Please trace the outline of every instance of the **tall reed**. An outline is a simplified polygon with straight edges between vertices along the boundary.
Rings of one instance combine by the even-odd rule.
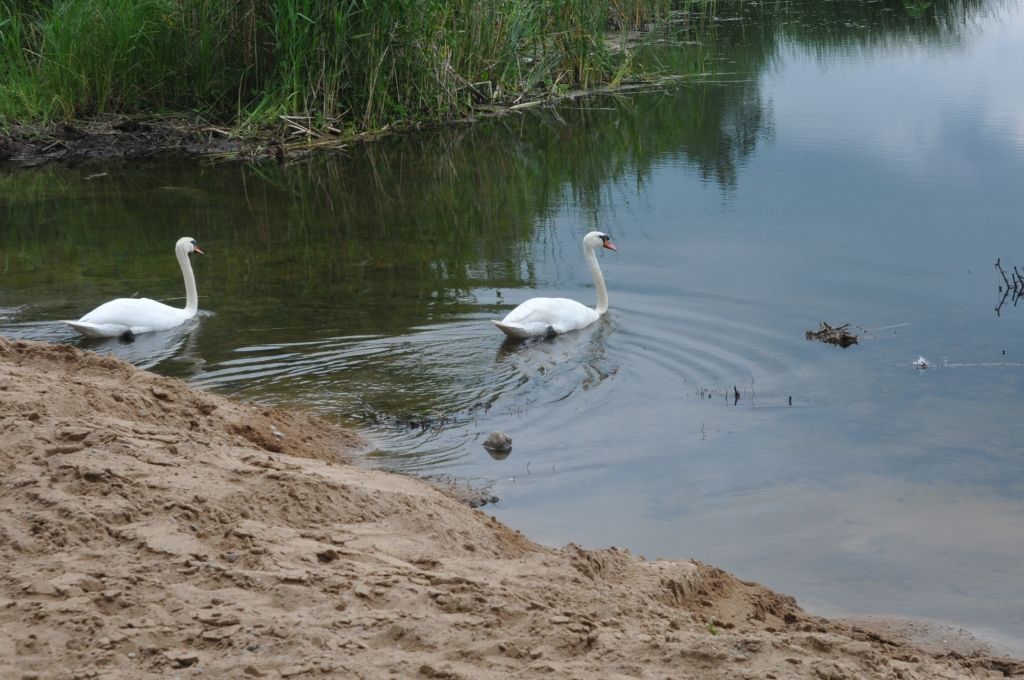
[[[606,30],[642,28],[669,11],[669,0],[233,0],[51,0],[47,2],[0,0],[0,71],[13,75],[0,81],[0,123],[60,120],[111,112],[197,111],[221,122],[266,121],[280,115],[300,115],[366,129],[402,119],[435,119],[460,114],[475,104],[510,101],[564,87],[592,87],[621,74],[623,56],[610,51],[603,40]]]

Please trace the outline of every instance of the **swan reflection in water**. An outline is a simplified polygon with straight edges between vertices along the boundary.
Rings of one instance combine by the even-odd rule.
[[[606,314],[594,323],[582,329],[564,334],[544,338],[540,337],[519,341],[508,337],[497,350],[495,362],[505,372],[512,371],[519,377],[518,384],[507,397],[518,398],[522,392],[529,403],[557,401],[568,397],[578,389],[585,390],[593,389],[618,372],[618,365],[611,364],[607,354],[607,340],[615,328],[612,319]],[[541,386],[548,388],[568,387],[568,392],[552,400],[538,400],[534,392]]]
[[[174,359],[192,367],[187,373],[198,373],[205,362],[196,352],[200,321],[198,317],[194,317],[184,323],[171,329],[150,332],[137,335],[131,341],[119,338],[83,339],[77,343],[80,348],[106,355],[110,355],[130,363],[139,368],[148,370],[167,360]]]

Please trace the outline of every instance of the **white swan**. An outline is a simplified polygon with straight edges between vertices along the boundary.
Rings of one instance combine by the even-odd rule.
[[[90,337],[125,337],[129,339],[140,333],[170,329],[184,323],[196,316],[198,308],[198,298],[194,276],[188,255],[193,252],[203,254],[192,237],[182,237],[175,243],[175,253],[183,274],[186,291],[186,305],[183,310],[146,298],[121,298],[106,302],[83,316],[77,321],[63,321],[79,332]]]
[[[491,320],[499,329],[511,338],[522,339],[538,336],[550,336],[584,328],[599,319],[608,310],[608,298],[604,278],[598,263],[595,251],[598,247],[618,251],[607,234],[593,230],[585,235],[582,242],[584,255],[590,267],[597,291],[597,307],[592,309],[574,300],[562,298],[532,298],[517,306],[501,321]]]

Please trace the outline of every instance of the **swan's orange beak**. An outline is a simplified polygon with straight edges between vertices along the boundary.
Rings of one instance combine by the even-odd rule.
[[[197,245],[193,245],[193,252],[194,252],[200,255],[204,255],[204,253]]]
[[[617,251],[617,247],[609,240],[604,240],[602,244],[603,248],[618,252]]]

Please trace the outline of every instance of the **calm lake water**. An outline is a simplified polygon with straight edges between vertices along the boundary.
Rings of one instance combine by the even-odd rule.
[[[544,543],[626,547],[649,557],[698,558],[793,595],[815,613],[922,616],[968,627],[1024,653],[1024,305],[1001,299],[996,263],[1024,265],[1024,8],[1020,2],[788,3],[716,21],[711,40],[669,35],[647,57],[667,72],[704,72],[661,91],[600,96],[462,127],[389,140],[286,166],[182,163],[54,168],[0,175],[0,334],[62,342],[111,353],[226,396],[310,409],[360,429],[374,445],[367,464],[489,485],[502,500],[488,511]],[[182,304],[183,288],[171,246],[182,235],[194,236],[208,254],[195,263],[204,319],[180,332],[140,337],[134,344],[79,339],[57,320],[77,317],[107,299],[135,293]],[[534,295],[567,296],[592,304],[596,295],[578,243],[591,228],[610,232],[621,251],[600,254],[612,301],[609,317],[590,329],[547,341],[510,345],[488,321]],[[804,339],[822,321],[851,325],[861,343],[845,350]],[[508,431],[515,443],[510,457],[495,460],[480,445],[492,430]]]

